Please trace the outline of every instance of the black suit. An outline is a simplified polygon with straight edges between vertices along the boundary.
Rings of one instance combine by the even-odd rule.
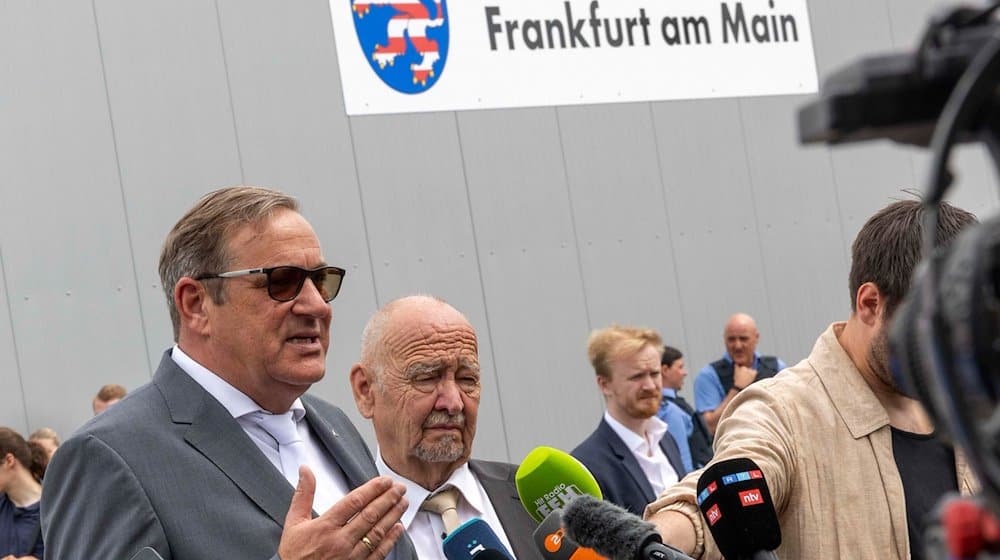
[[[596,430],[572,451],[572,455],[582,462],[597,479],[605,499],[641,516],[644,512],[645,506],[656,498],[652,487],[634,456],[622,440],[606,421],[602,419]],[[682,463],[677,445],[669,433],[665,433],[660,442],[660,447],[680,479],[686,474]]]

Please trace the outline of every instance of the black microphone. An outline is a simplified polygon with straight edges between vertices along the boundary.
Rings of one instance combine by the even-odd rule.
[[[588,495],[582,495],[570,501],[563,511],[562,520],[568,537],[581,546],[592,549],[602,555],[617,560],[693,560],[688,556],[674,548],[664,544],[655,526],[616,505],[602,501]]]
[[[734,458],[710,465],[699,478],[697,486],[697,502],[715,541],[726,560],[768,560],[777,558],[773,552],[781,543],[781,534],[778,519],[768,487],[761,470],[752,460],[745,458]]]

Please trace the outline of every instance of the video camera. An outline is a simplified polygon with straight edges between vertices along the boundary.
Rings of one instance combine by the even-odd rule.
[[[947,10],[932,20],[915,52],[868,57],[831,75],[821,88],[820,99],[800,109],[798,121],[801,142],[837,144],[881,138],[932,149],[932,169],[923,198],[923,260],[916,270],[908,295],[893,318],[890,339],[893,372],[901,391],[923,402],[936,423],[964,452],[982,484],[982,493],[975,502],[943,502],[939,519],[945,541],[975,550],[975,554],[1000,549],[1000,403],[1000,217],[995,216],[962,233],[947,250],[935,251],[939,205],[952,181],[947,165],[955,143],[983,141],[1000,173],[1000,22],[996,18],[1000,0],[995,0],[985,7],[960,7]],[[974,504],[982,515],[953,513]],[[947,525],[960,517],[967,527],[958,529]]]
[[[999,2],[985,9],[962,7],[952,9],[932,20],[915,52],[882,55],[865,58],[831,75],[822,86],[821,99],[802,108],[799,113],[799,135],[802,143],[818,143],[839,144],[875,139],[889,139],[901,143],[927,147],[946,103],[976,55],[982,53],[998,30],[1000,23],[993,18]],[[993,100],[960,131],[960,141],[979,140],[978,135],[985,129],[996,130],[1000,120],[1000,104],[995,90]]]

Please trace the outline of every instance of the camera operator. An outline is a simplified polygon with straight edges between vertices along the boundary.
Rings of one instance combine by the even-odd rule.
[[[798,364],[741,392],[724,412],[716,436],[713,463],[742,456],[759,464],[770,489],[781,525],[782,544],[777,551],[779,558],[922,558],[920,540],[923,519],[943,494],[956,490],[969,495],[977,485],[962,456],[933,436],[936,429],[920,402],[900,394],[889,371],[887,335],[891,318],[907,291],[913,269],[921,257],[923,208],[917,200],[893,202],[870,218],[854,240],[849,281],[852,311],[847,321],[832,324],[817,341],[810,355]],[[665,541],[696,557],[719,558],[720,554],[696,505],[696,484],[702,471],[695,471],[647,507],[646,514],[660,529]],[[937,238],[938,246],[950,242],[962,228],[975,222],[973,214],[946,204],[941,206]]]

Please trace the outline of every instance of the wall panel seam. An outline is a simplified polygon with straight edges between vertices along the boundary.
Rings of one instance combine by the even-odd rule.
[[[736,99],[744,156],[744,161],[751,203],[757,248],[761,266],[764,289],[764,299],[772,332],[776,331],[775,316],[775,311],[772,307],[768,274],[768,267],[765,261],[764,248],[760,218],[756,197],[754,176],[752,171],[746,123],[744,118],[743,99]]]
[[[244,170],[235,104],[233,100],[233,96],[224,37],[218,0],[215,0],[214,4],[215,8],[217,26],[220,44],[220,48],[225,78],[227,97],[230,106],[236,151],[240,173],[241,184],[246,184],[246,178]]]
[[[578,273],[580,280],[581,290],[584,304],[583,308],[587,325],[588,331],[593,331],[594,327],[591,317],[587,286],[581,250],[584,241],[579,238],[573,201],[564,141],[560,118],[560,111],[559,107],[554,107],[559,145],[563,169],[570,223],[577,263]],[[598,391],[597,399],[603,409],[606,405],[605,400]]]
[[[99,20],[97,15],[96,0],[91,1],[94,20],[95,34],[107,109],[115,166],[122,205],[123,216],[134,284],[144,351],[147,363],[147,370],[151,379],[154,366],[149,348],[149,342],[141,293],[142,288],[139,277],[137,266],[137,258],[134,245],[127,201],[117,140],[117,133],[114,120],[103,50]]]
[[[566,151],[560,117],[560,110],[557,106],[554,110],[564,179],[570,223],[575,249],[578,271],[584,303],[584,309],[588,330],[593,330],[594,326],[591,319],[589,299],[581,249],[582,240],[580,239],[577,226],[568,166],[566,158]]]
[[[664,213],[664,218],[667,236],[667,243],[670,249],[672,273],[675,280],[675,290],[680,311],[677,315],[680,324],[681,338],[685,352],[688,347],[688,343],[683,304],[683,295],[681,291],[681,283],[676,255],[677,249],[674,245],[674,237],[672,233],[671,222],[669,212],[669,203],[667,199],[665,179],[657,127],[653,109],[653,103],[649,101],[647,105],[651,126],[657,170]]]
[[[348,127],[354,172],[361,214],[361,219],[365,244],[367,250],[370,273],[372,281],[372,288],[374,295],[376,309],[380,308],[382,304],[379,294],[374,261],[371,243],[367,221],[367,215],[361,182],[357,150],[353,128],[353,117],[347,117]]]
[[[837,175],[833,158],[832,147],[828,146],[823,149],[825,150],[830,171],[831,178],[833,185],[833,193],[836,207],[838,228],[845,261],[849,268],[851,261],[851,254],[850,243],[848,239],[844,225],[844,216],[840,193],[840,185]]]
[[[472,205],[470,187],[468,178],[467,167],[462,141],[461,129],[457,112],[452,112],[457,140],[461,165],[462,179],[465,190],[467,209],[469,218],[480,291],[486,324],[486,335],[489,340],[490,356],[491,362],[494,366],[494,381],[505,448],[505,453],[508,462],[512,461],[510,439],[508,432],[508,425],[505,415],[505,410],[497,365],[495,345],[492,339],[492,328],[488,301],[486,295],[478,238]]]
[[[0,281],[2,281],[3,289],[5,296],[7,308],[7,316],[9,323],[11,335],[16,373],[18,381],[22,403],[22,409],[24,417],[25,426],[29,432],[31,427],[28,417],[28,404],[24,388],[23,373],[19,357],[16,333],[14,329],[13,310],[10,288],[7,283],[4,259],[3,258],[3,249],[0,245]]]

